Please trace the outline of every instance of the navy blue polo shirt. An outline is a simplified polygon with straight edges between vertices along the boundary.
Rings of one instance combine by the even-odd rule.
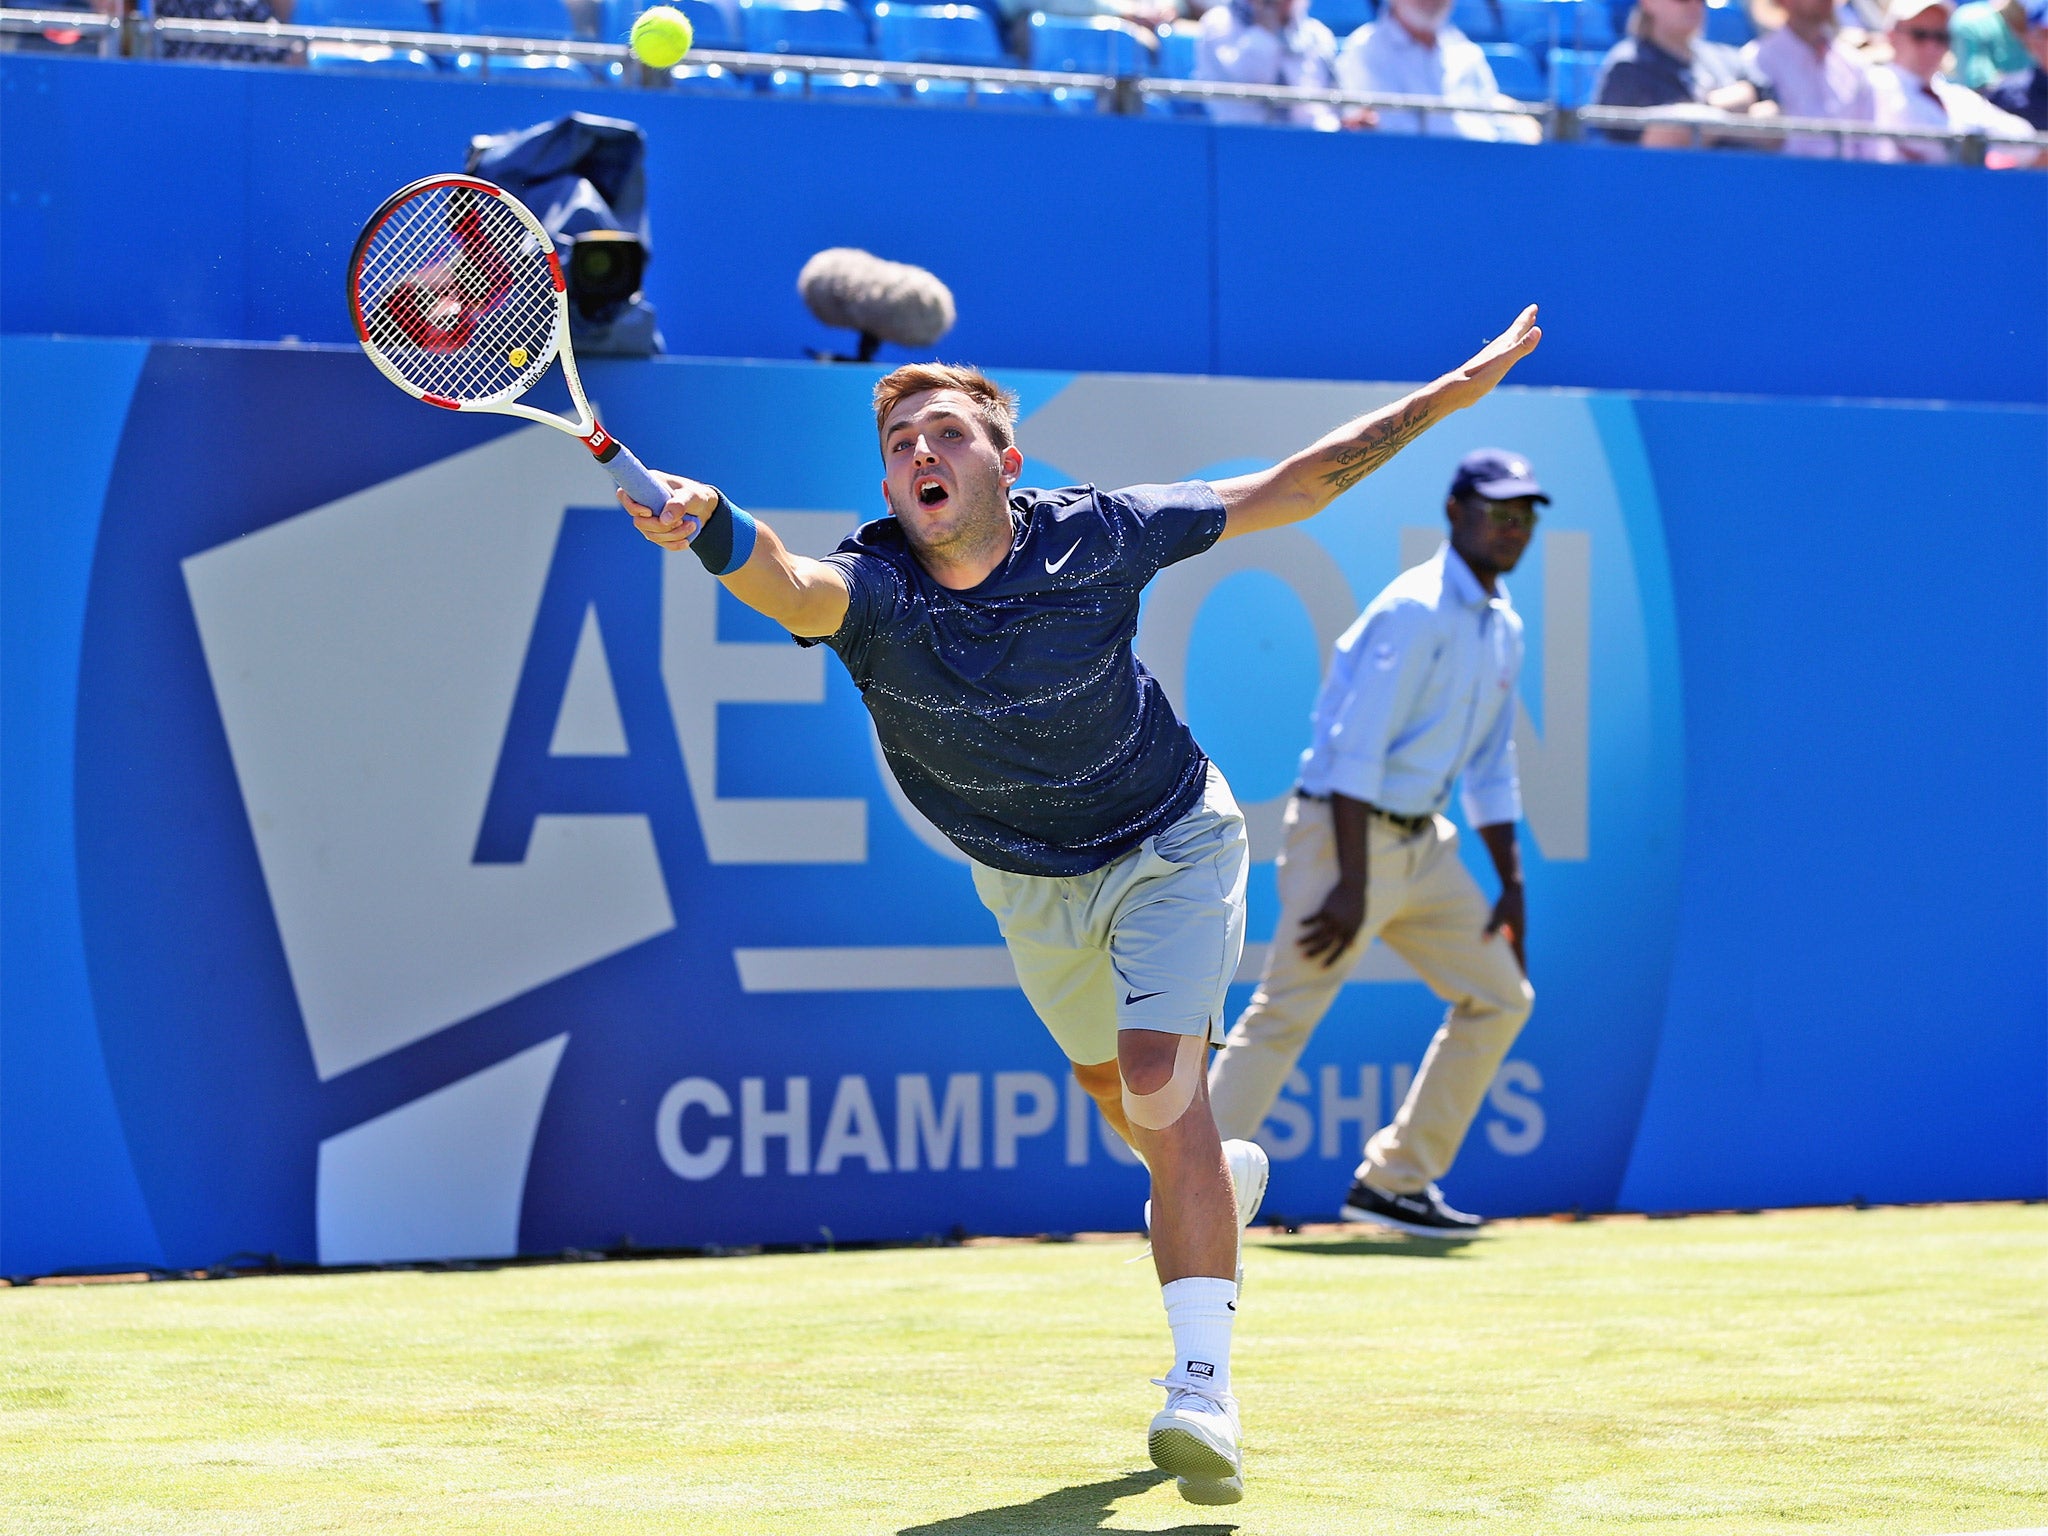
[[[1133,649],[1142,589],[1160,568],[1208,549],[1221,534],[1226,514],[1214,490],[1205,481],[1104,491],[1089,487],[1011,493],[1013,544],[1005,561],[975,588],[955,592],[934,581],[917,560],[893,516],[865,524],[826,559],[845,575],[852,599],[840,629],[821,640],[841,656],[873,719],[887,760],[907,798],[971,858],[996,870],[1065,877],[1102,867],[1187,813],[1201,798],[1208,762]]]

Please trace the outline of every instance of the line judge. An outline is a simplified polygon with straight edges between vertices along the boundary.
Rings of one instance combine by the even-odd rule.
[[[1409,963],[1450,1007],[1393,1122],[1370,1137],[1340,1215],[1439,1238],[1469,1232],[1483,1220],[1447,1205],[1436,1182],[1448,1171],[1505,1053],[1534,1007],[1525,964],[1525,904],[1515,829],[1522,810],[1512,731],[1524,630],[1501,578],[1521,560],[1546,496],[1521,455],[1483,448],[1460,462],[1445,504],[1450,537],[1431,559],[1401,574],[1373,600],[1339,641],[1312,714],[1313,738],[1285,814],[1276,874],[1283,911],[1259,986],[1211,1066],[1210,1097],[1222,1136],[1252,1138],[1352,968],[1376,936]],[[1459,857],[1457,829],[1442,813],[1462,775],[1464,809],[1488,850],[1502,889],[1490,907]]]

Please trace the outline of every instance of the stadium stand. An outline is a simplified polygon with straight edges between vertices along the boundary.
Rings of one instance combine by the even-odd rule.
[[[1378,11],[1376,0],[1311,0],[1309,15],[1329,28],[1339,45],[1359,27],[1375,19]]]
[[[1000,65],[1008,60],[995,24],[986,12],[976,7],[957,4],[898,4],[883,0],[871,12],[881,58],[908,62],[970,65]]]
[[[1452,24],[1473,41],[1482,43],[1506,41],[1498,0],[1456,0],[1452,13]]]
[[[1541,68],[1525,47],[1512,43],[1493,43],[1480,45],[1502,94],[1524,101],[1542,101],[1548,98],[1548,85]]]
[[[763,3],[759,0],[742,0],[741,11],[743,40],[746,51],[776,54],[805,54],[868,59],[876,54],[864,17],[842,0],[790,0],[786,3]]]
[[[796,71],[778,70],[769,78],[768,87],[771,94],[783,96],[811,96],[841,100],[895,101],[901,99],[901,89],[895,82],[883,80],[875,75],[858,71],[828,72],[807,75]]]
[[[1029,63],[1033,69],[1073,73],[1088,73],[1124,76],[1144,74],[1152,50],[1140,39],[1137,28],[1116,18],[1101,16],[1076,17],[1034,12],[1028,21]]]
[[[1605,53],[1604,49],[1551,48],[1546,55],[1548,80],[1556,101],[1560,106],[1578,108],[1588,102]]]
[[[422,32],[437,30],[436,16],[424,0],[297,0],[292,17],[293,23],[308,26],[344,27]]]
[[[1158,33],[1158,47],[1152,72],[1156,78],[1186,80],[1195,78],[1197,55],[1197,29],[1193,23],[1179,22],[1160,29]]]
[[[570,40],[578,36],[578,30],[565,0],[444,0],[445,29],[458,33],[546,40]]]
[[[1738,0],[1709,0],[1705,13],[1704,36],[1710,41],[1736,47],[1740,47],[1755,39],[1757,30],[1747,10]]]
[[[1162,21],[1135,0],[1047,0],[1048,4],[1101,4],[1098,15],[1025,10],[1028,0],[673,0],[691,17],[698,49],[755,56],[710,62],[695,54],[668,73],[668,85],[687,94],[833,98],[988,109],[1136,113],[1158,118],[1336,123],[1333,111],[1301,109],[1260,78],[1227,106],[1201,95],[1196,21]],[[307,66],[323,74],[628,87],[655,83],[625,52],[632,21],[653,0],[299,0],[280,32],[269,0],[91,0],[50,0],[91,17],[93,27],[54,27],[47,12],[0,4],[0,51],[55,50],[141,58]],[[1624,32],[1635,0],[1453,0],[1452,24],[1483,51],[1502,95],[1495,107],[1459,105],[1496,123],[1484,133],[1465,119],[1464,136],[1637,142],[1666,109],[1590,99],[1603,55]],[[2010,148],[1954,122],[1916,127],[1905,137],[1928,147],[1896,156],[1860,151],[1850,158],[1935,158],[1972,166],[2029,166],[2048,145],[2047,133]],[[1702,36],[1720,52],[1757,36],[1747,0],[1709,0],[1702,10]],[[1717,145],[1775,151],[1798,134],[1762,116],[1737,116],[1712,128]],[[1375,16],[1383,0],[1311,0],[1309,15],[1342,39]],[[1850,122],[1835,137],[1888,146],[1894,136]],[[1024,71],[1096,77],[1066,85],[1017,75]],[[419,34],[413,46],[393,46],[391,32]],[[311,26],[357,36],[306,37]],[[125,5],[124,25],[105,19]],[[1104,76],[1123,82],[1106,94]]]
[[[735,50],[741,47],[741,38],[724,9],[710,0],[667,0],[688,17],[693,27],[693,47],[720,50]],[[628,42],[633,22],[646,6],[649,0],[605,0],[601,27],[603,38],[622,45]]]
[[[432,58],[421,50],[401,50],[382,45],[356,44],[314,44],[307,50],[307,67],[323,73],[385,77],[432,76],[439,72]]]
[[[1606,50],[1617,39],[1613,19],[1603,0],[1499,0],[1505,40],[1518,44],[1539,58],[1553,48]]]

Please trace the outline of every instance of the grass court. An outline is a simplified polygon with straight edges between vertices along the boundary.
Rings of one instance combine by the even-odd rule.
[[[1987,1205],[1504,1224],[1463,1246],[1325,1228],[1253,1238],[1234,1369],[1245,1413],[1247,1498],[1232,1509],[1187,1506],[1146,1460],[1143,1430],[1161,1395],[1145,1380],[1168,1364],[1156,1285],[1135,1239],[261,1278],[225,1282],[33,1287],[0,1292],[0,1530],[12,1533],[687,1533],[691,1536],[968,1536],[1135,1531],[1282,1536],[1410,1532],[1951,1533],[2048,1524],[2048,1206]]]

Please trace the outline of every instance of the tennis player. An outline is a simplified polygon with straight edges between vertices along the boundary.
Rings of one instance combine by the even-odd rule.
[[[1019,490],[1014,398],[974,369],[917,364],[887,374],[874,391],[888,516],[863,526],[823,560],[796,555],[715,487],[667,474],[664,508],[623,501],[644,536],[667,550],[690,549],[736,598],[781,624],[802,644],[829,644],[862,692],[890,767],[909,800],[971,858],[976,891],[998,920],[1025,992],[1086,1088],[1151,1171],[1153,1253],[1176,1356],[1148,1436],[1151,1456],[1194,1504],[1231,1504],[1243,1496],[1240,1420],[1229,1377],[1240,1234],[1265,1190],[1265,1156],[1250,1142],[1222,1145],[1207,1099],[1207,1048],[1222,1041],[1224,997],[1241,956],[1248,852],[1243,821],[1229,789],[1133,652],[1142,588],[1161,569],[1226,539],[1310,518],[1445,416],[1480,399],[1541,340],[1533,306],[1461,368],[1331,433],[1268,470],[1223,480],[1105,489]]]

